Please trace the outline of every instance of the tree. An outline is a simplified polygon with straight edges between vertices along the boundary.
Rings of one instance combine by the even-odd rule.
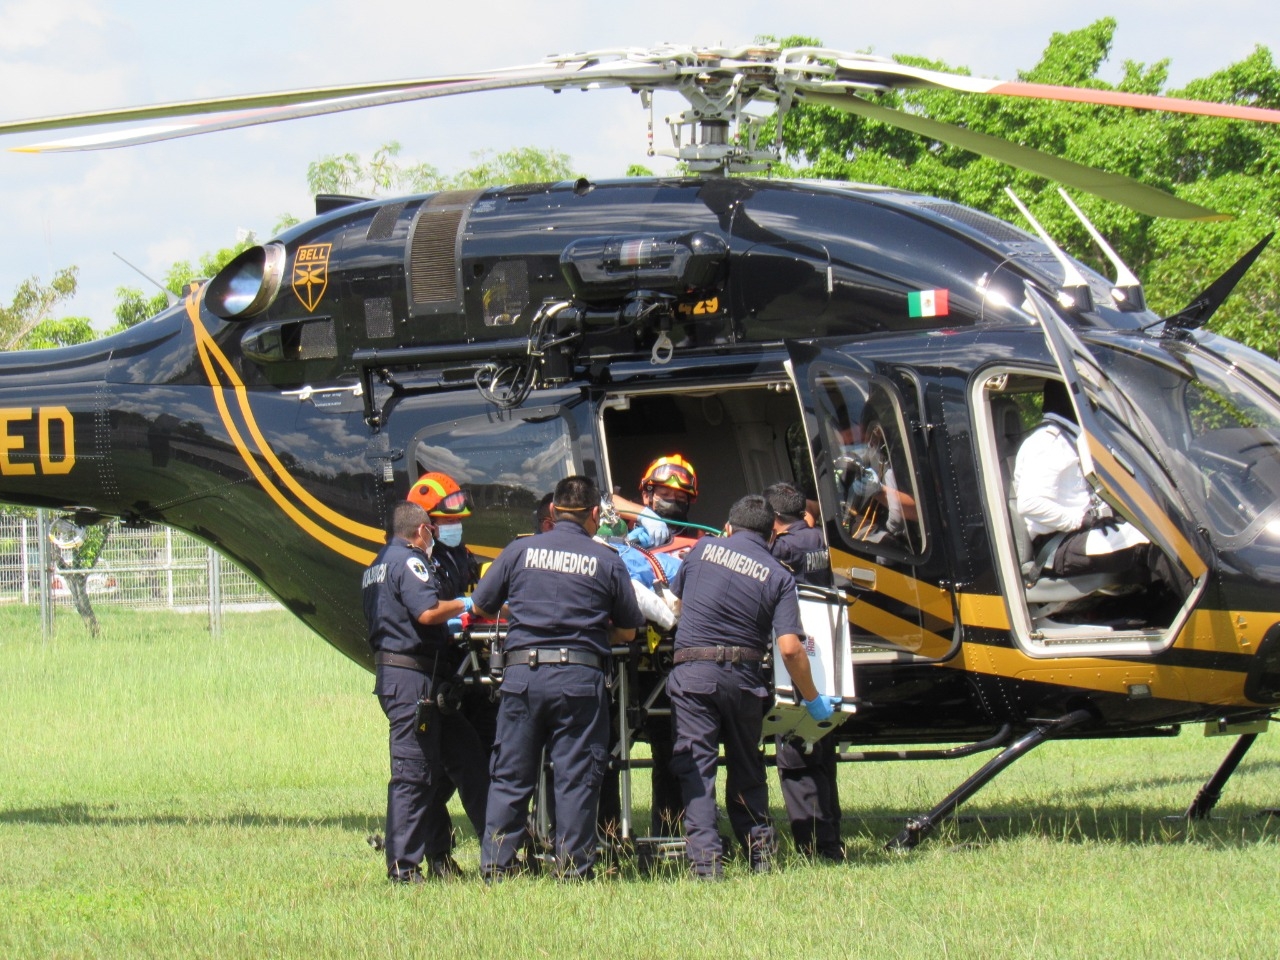
[[[73,266],[58,270],[48,284],[42,283],[38,277],[32,276],[19,284],[8,307],[0,306],[0,349],[11,350],[19,348],[33,329],[49,318],[52,311],[58,304],[72,297],[76,291],[78,268]]]
[[[401,149],[399,142],[392,141],[379,147],[366,164],[356,153],[326,156],[309,164],[307,175],[308,185],[313,193],[350,194],[376,196],[391,193],[420,193],[454,189],[472,189],[505,184],[552,182],[576,178],[570,158],[554,149],[543,150],[535,147],[518,147],[497,153],[478,151],[471,155],[476,164],[447,177],[428,163],[403,166],[396,162]]]
[[[1270,229],[1280,215],[1280,130],[1275,125],[1013,98],[975,96],[945,91],[890,92],[875,97],[879,102],[1031,146],[1074,161],[1138,179],[1236,218],[1220,223],[1157,220],[1091,196],[1073,198],[1146,285],[1151,308],[1166,316],[1184,307]],[[787,171],[800,175],[876,183],[954,200],[1018,223],[1021,217],[1003,192],[1004,185],[1012,187],[1061,246],[1108,274],[1111,268],[1093,251],[1088,235],[1046,180],[954,147],[828,108],[802,105],[789,112],[782,131]],[[1147,64],[1125,61],[1123,79],[1114,88],[1096,76],[1110,50],[1117,22],[1107,17],[1077,31],[1053,34],[1039,62],[1019,78],[1037,82],[1280,107],[1280,74],[1267,48],[1259,47],[1247,58],[1179,90],[1167,90],[1168,60]],[[1210,327],[1275,357],[1278,345],[1269,320],[1280,308],[1280,249],[1268,249],[1212,321]],[[896,56],[900,62],[946,71],[956,68],[914,57]],[[783,39],[784,45],[817,45],[811,38]]]
[[[32,328],[21,342],[23,349],[40,349],[66,346],[89,342],[98,337],[89,318],[85,317],[47,318]]]

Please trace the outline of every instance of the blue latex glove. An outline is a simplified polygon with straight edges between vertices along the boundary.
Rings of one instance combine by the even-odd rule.
[[[474,604],[472,598],[469,596],[464,596],[459,598],[463,604],[463,613],[469,613],[472,611]]]
[[[447,621],[446,626],[450,633],[459,633],[462,629],[462,621],[458,618],[452,618]]]
[[[814,720],[820,722],[826,720],[832,716],[835,706],[840,702],[841,698],[819,694],[815,699],[803,701],[807,711]]]

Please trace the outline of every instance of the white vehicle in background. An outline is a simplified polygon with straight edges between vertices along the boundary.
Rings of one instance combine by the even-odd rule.
[[[116,578],[111,572],[90,572],[86,579],[86,589],[88,594],[92,596],[116,593],[119,586]],[[51,595],[55,598],[68,598],[72,596],[71,590],[62,573],[55,573],[51,580]]]

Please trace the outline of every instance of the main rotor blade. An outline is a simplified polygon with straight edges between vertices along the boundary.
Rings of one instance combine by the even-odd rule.
[[[1275,123],[1280,123],[1280,110],[1242,105],[1079,87],[1073,87],[1017,81],[1002,81],[933,71],[874,58],[839,59],[835,80],[901,89],[918,88],[946,89],[961,92],[1053,100]]]
[[[410,88],[483,79],[491,74],[371,83],[189,100],[144,106],[94,111],[15,121],[0,122],[0,135],[91,126],[123,122],[132,122],[309,103]]]
[[[174,122],[107,132],[10,148],[19,152],[47,153],[107,149],[389,104],[484,91],[539,86],[553,89],[599,87],[650,87],[669,83],[681,72],[659,64],[622,60],[602,64],[588,57],[581,59],[562,58],[540,64],[494,71],[486,74],[353,85],[209,99],[0,123],[0,135],[18,132],[84,126],[132,120],[174,118]]]
[[[884,123],[1000,161],[1054,181],[1126,206],[1150,216],[1197,220],[1225,220],[1231,217],[1189,202],[1131,178],[1102,171],[992,136],[879,105],[853,94],[841,95],[810,93],[803,96],[804,102],[827,106]]]

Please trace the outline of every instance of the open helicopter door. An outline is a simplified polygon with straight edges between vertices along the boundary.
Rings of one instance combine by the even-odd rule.
[[[918,446],[915,437],[921,417],[921,394],[909,371],[870,369],[856,358],[857,345],[843,347],[788,341],[788,371],[802,406],[808,454],[834,581],[831,588],[802,588],[801,603],[806,629],[827,630],[833,636],[829,663],[819,645],[817,658],[831,689],[819,689],[845,699],[845,709],[851,713],[858,664],[923,662],[944,659],[952,653],[956,639],[954,602],[950,591],[937,585],[943,578],[924,574],[923,565],[940,562],[930,543],[920,491]],[[780,669],[774,685],[781,695],[790,690],[790,680]]]
[[[1117,513],[1143,533],[1179,567],[1186,580],[1184,602],[1196,593],[1209,567],[1194,545],[1185,523],[1169,505],[1177,500],[1175,492],[1158,487],[1160,472],[1157,468],[1144,469],[1138,459],[1142,452],[1159,448],[1146,437],[1142,419],[1121,390],[1107,377],[1102,365],[1052,305],[1034,289],[1028,288],[1028,299],[1041,324],[1048,344],[1066,385],[1081,430],[1077,445],[1085,480]]]

